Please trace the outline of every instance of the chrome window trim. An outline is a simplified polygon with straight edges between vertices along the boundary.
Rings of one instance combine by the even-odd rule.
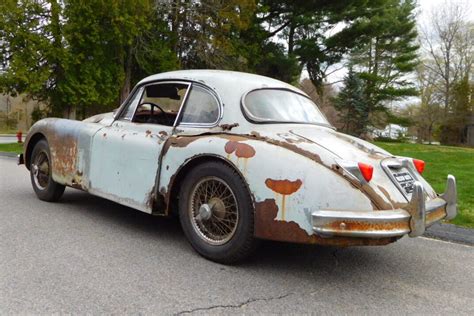
[[[140,101],[143,96],[144,90],[144,86],[141,86],[134,89],[133,88],[132,93],[131,92],[124,103],[123,108],[120,109],[114,116],[114,120],[126,121],[131,122],[134,116],[139,102],[137,103],[137,104],[133,110],[133,114],[131,119],[127,119],[121,116],[125,114],[128,106],[133,100],[134,95],[141,90],[140,95],[140,99],[138,100]]]
[[[297,91],[288,88],[278,87],[262,87],[258,88],[252,89],[243,94],[241,98],[241,110],[243,114],[247,121],[251,123],[262,124],[301,124],[322,126],[331,128],[335,130],[335,127],[331,125],[324,114],[319,108],[316,103],[315,106],[318,111],[329,124],[319,123],[315,123],[296,121],[276,121],[268,119],[262,119],[255,116],[249,111],[245,103],[245,98],[251,93],[255,91],[264,90],[273,90],[286,91],[302,96],[307,99],[314,103],[312,99],[306,95]]]
[[[193,82],[190,89],[187,91],[191,91],[194,85],[198,86],[207,92],[214,98],[217,103],[218,109],[218,116],[215,122],[209,123],[192,123],[180,122],[179,126],[188,127],[192,127],[209,128],[216,127],[222,118],[223,116],[223,106],[219,96],[216,92],[205,85],[199,83]],[[188,99],[186,99],[181,108],[181,110],[177,118],[177,119],[181,120],[181,117],[183,109],[185,109]]]
[[[174,122],[173,124],[173,128],[175,128],[177,125],[180,119],[181,114],[185,105],[186,104],[189,93],[192,88],[192,83],[189,83],[185,95],[181,104],[178,112]]]

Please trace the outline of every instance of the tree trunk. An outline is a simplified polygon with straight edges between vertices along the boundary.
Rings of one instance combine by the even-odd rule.
[[[431,123],[428,128],[428,142],[431,146],[432,139],[432,135],[433,123]]]
[[[132,47],[130,46],[127,51],[124,68],[125,72],[125,78],[120,93],[120,104],[121,104],[125,101],[129,94],[131,89],[131,85],[132,65]]]
[[[290,55],[293,53],[294,47],[294,43],[295,25],[293,19],[292,20],[290,26],[288,42],[288,55]]]

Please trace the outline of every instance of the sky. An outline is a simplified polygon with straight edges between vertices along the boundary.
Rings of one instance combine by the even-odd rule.
[[[419,8],[420,11],[418,19],[421,22],[425,20],[429,17],[429,12],[436,8],[442,7],[442,5],[447,1],[451,1],[449,0],[418,0]],[[462,0],[460,1],[465,3],[467,8],[468,6],[472,7],[466,13],[468,20],[474,21],[474,0]]]

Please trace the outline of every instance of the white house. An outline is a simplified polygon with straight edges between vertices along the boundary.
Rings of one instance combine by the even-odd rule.
[[[386,129],[374,129],[373,132],[373,136],[376,137],[383,137],[392,139],[396,139],[400,137],[405,137],[407,132],[408,128],[395,124],[389,124],[384,128]]]

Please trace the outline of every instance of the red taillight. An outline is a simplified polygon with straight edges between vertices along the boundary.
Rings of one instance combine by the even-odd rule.
[[[372,179],[373,173],[373,167],[370,165],[362,163],[358,163],[359,170],[360,170],[362,175],[367,182],[368,182]]]
[[[417,171],[421,174],[422,174],[425,168],[425,162],[423,160],[413,159],[413,162]]]

